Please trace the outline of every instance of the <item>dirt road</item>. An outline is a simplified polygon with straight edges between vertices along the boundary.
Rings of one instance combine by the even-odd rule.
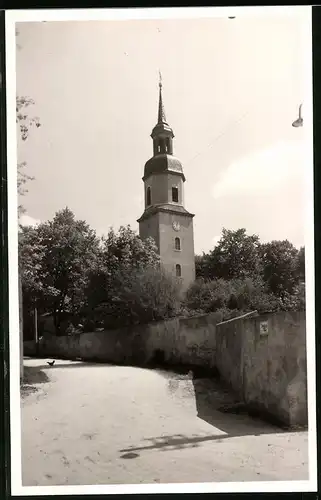
[[[37,392],[32,392],[22,398],[22,469],[24,486],[47,485],[114,484],[230,481],[293,480],[308,480],[308,432],[296,432],[288,433],[247,416],[226,414],[213,410],[213,396],[219,406],[228,400],[229,396],[223,393],[221,388],[206,380],[195,380],[172,373],[155,371],[138,368],[64,361],[57,360],[53,367],[49,367],[44,360],[28,360],[24,361],[32,375],[41,380]],[[208,405],[208,396],[212,393],[212,405]]]

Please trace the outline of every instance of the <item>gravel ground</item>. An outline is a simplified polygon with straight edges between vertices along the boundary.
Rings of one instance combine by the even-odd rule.
[[[41,359],[25,359],[26,378],[22,393],[22,464],[23,486],[160,483],[245,481],[308,480],[308,432],[286,432],[245,415],[225,414],[216,409],[234,401],[216,382],[167,372],[138,368],[57,360],[52,368]]]

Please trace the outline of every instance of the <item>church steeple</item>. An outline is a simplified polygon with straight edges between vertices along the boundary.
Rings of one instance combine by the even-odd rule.
[[[160,74],[159,87],[159,95],[157,123],[151,133],[154,151],[153,156],[145,163],[143,180],[144,184],[145,205],[143,214],[138,220],[140,238],[144,240],[151,237],[155,241],[160,258],[160,264],[165,271],[181,282],[183,289],[187,289],[190,284],[195,280],[195,268],[193,226],[193,215],[187,211],[184,205],[184,186],[185,178],[182,163],[173,154],[173,140],[174,134],[172,129],[167,122],[163,100],[163,88]]]
[[[159,89],[159,95],[158,116],[158,120],[156,125],[153,129],[151,136],[153,140],[153,144],[154,156],[161,154],[173,154],[173,141],[174,135],[173,131],[166,121],[165,108],[164,108],[162,92],[162,80],[160,72]]]

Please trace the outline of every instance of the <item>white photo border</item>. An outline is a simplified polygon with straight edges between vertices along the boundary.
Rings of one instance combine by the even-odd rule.
[[[128,9],[22,10],[14,10],[6,11],[6,69],[8,160],[8,242],[9,268],[9,294],[10,398],[11,454],[11,492],[13,496],[112,494],[177,493],[207,493],[306,492],[317,491],[316,411],[315,362],[315,310],[314,287],[314,197],[313,174],[313,126],[312,41],[312,6],[290,6],[267,7],[209,7]],[[304,122],[306,149],[307,181],[306,186],[306,231],[305,235],[306,259],[306,308],[308,392],[309,446],[309,481],[300,481],[223,482],[217,483],[106,485],[63,486],[22,486],[21,457],[20,375],[19,309],[18,276],[17,159],[16,98],[16,23],[50,21],[76,21],[146,19],[185,19],[236,16],[269,16],[302,16],[305,21],[304,33],[306,60],[304,71],[306,78],[306,89],[304,97]]]

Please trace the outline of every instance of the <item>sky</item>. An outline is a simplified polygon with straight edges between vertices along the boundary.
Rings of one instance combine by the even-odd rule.
[[[185,175],[185,208],[194,214],[195,253],[208,252],[219,239],[223,227],[230,229],[246,228],[249,234],[258,234],[261,240],[288,239],[298,247],[304,244],[304,228],[305,178],[308,166],[304,162],[305,129],[290,126],[297,117],[299,104],[305,99],[306,85],[303,69],[306,43],[303,36],[305,18],[286,14],[229,18],[42,22],[26,22],[17,24],[19,48],[16,55],[17,95],[31,96],[36,103],[29,112],[40,118],[41,127],[32,131],[26,142],[18,141],[18,160],[27,162],[26,172],[34,177],[23,200],[26,211],[24,224],[51,219],[57,211],[67,206],[81,219],[85,219],[101,235],[110,228],[130,224],[135,231],[144,208],[143,175],[144,164],[152,155],[151,131],[157,120],[158,96],[158,70],[162,72],[164,105],[168,122],[175,132],[174,153],[182,162]]]

